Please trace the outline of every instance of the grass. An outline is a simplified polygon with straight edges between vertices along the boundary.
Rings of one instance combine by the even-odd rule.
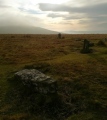
[[[103,34],[104,35],[96,34],[96,35],[93,34],[89,35],[63,35],[66,37],[63,39],[58,39],[56,35],[0,35],[0,95],[0,119],[3,120],[63,120],[106,120],[107,118],[106,111],[107,113],[107,47],[103,47],[97,46],[98,41],[106,38],[107,35]],[[14,72],[24,68],[29,68],[27,69],[33,68],[37,69],[50,76],[57,80],[58,84],[58,95],[54,95],[50,97],[50,95],[43,95],[37,93],[33,93],[33,89],[34,88],[30,89],[24,86],[20,82],[13,80],[7,80],[14,75]],[[95,43],[95,46],[91,49],[93,49],[93,53],[87,54],[81,54],[80,51],[82,48],[83,43],[83,39],[87,39],[86,38]]]

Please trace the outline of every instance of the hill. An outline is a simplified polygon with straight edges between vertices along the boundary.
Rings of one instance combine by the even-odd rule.
[[[64,33],[73,34],[107,34],[107,31],[74,31],[70,30],[72,31],[64,31]]]
[[[0,34],[56,34],[59,32],[48,30],[43,28],[30,26],[1,26],[0,29]]]

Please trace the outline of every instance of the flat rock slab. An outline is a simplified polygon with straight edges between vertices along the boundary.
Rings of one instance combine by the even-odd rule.
[[[33,85],[35,87],[35,91],[37,91],[41,93],[53,93],[57,92],[57,81],[53,79],[49,76],[46,75],[39,71],[35,69],[26,69],[16,72],[14,76],[16,77],[14,78],[18,78],[17,79],[22,81],[24,85],[28,85],[29,86]]]

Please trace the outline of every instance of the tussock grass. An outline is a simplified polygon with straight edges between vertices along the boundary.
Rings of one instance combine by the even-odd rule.
[[[107,106],[107,47],[103,47],[97,46],[98,41],[106,38],[107,35],[102,35],[98,34],[96,35],[92,34],[88,35],[62,35],[66,38],[62,39],[58,39],[56,35],[0,35],[0,95],[0,116],[1,120],[24,120],[22,119],[29,120],[72,120],[106,120],[107,118],[106,114]],[[24,68],[30,69],[35,68],[52,77],[57,80],[58,84],[58,95],[57,97],[53,95],[51,100],[48,95],[41,95],[37,93],[33,93],[33,88],[30,90],[24,86],[20,82],[13,80],[8,80],[8,78],[12,78],[14,72]],[[83,39],[88,39],[96,45],[92,48],[94,53],[86,54],[81,54],[80,51],[83,45]]]

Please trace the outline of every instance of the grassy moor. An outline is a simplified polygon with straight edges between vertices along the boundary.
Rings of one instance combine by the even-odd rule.
[[[36,35],[32,34],[0,34],[0,120],[107,120],[107,34],[63,34],[62,38],[58,38],[58,34],[52,35],[44,35],[40,34]],[[57,94],[53,95],[51,94],[45,95],[47,94],[34,93],[31,88],[25,86],[20,83],[16,80],[11,79],[15,72],[26,68],[29,69],[36,69],[42,72],[47,75],[48,75],[57,80],[58,88]],[[82,48],[83,50],[84,39],[88,40],[92,43],[94,43],[94,46],[90,48],[93,51],[90,53],[81,53]]]

